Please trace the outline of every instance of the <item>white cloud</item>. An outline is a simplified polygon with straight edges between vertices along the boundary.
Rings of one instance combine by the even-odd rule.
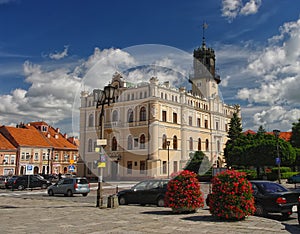
[[[240,13],[241,15],[245,15],[256,14],[261,4],[261,0],[251,0],[248,2],[241,8]]]
[[[67,56],[68,56],[68,46],[65,46],[64,50],[62,52],[50,53],[49,56],[50,58],[55,60],[59,60]]]
[[[283,130],[287,130],[291,128],[293,122],[296,122],[300,116],[300,112],[298,108],[300,108],[300,66],[300,18],[298,21],[285,23],[280,29],[279,34],[270,38],[268,45],[262,50],[258,50],[250,57],[247,68],[240,71],[247,75],[244,80],[251,79],[256,87],[246,86],[239,89],[237,93],[237,98],[252,105],[259,106],[264,106],[263,110],[253,114],[253,126],[262,125],[267,125],[271,128],[276,127]]]
[[[222,0],[222,16],[226,17],[229,21],[231,21],[239,15],[245,15],[256,14],[258,10],[261,5],[261,0],[250,0],[244,4],[242,0]]]

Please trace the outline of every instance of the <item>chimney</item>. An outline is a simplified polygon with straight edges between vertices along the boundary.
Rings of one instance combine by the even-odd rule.
[[[65,132],[64,137],[66,140],[67,138],[67,134]]]
[[[58,127],[56,130],[57,133],[60,133],[60,129]]]

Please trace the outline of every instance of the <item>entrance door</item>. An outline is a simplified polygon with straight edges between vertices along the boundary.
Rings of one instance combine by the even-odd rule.
[[[112,161],[111,166],[111,178],[112,180],[116,180],[118,175],[118,161]]]

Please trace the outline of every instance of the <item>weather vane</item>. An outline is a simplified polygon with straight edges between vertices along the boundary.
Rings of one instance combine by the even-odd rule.
[[[205,29],[209,28],[208,27],[208,25],[204,20],[202,26],[203,31],[203,35],[202,40],[203,38],[202,46],[205,46]]]

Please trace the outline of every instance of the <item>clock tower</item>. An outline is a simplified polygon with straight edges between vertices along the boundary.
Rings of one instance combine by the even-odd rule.
[[[203,37],[202,46],[194,50],[193,55],[194,59],[193,66],[194,72],[193,77],[190,78],[190,82],[192,83],[192,91],[196,94],[205,98],[212,98],[218,95],[218,85],[221,81],[220,76],[216,75],[215,62],[215,51],[211,48],[207,48],[205,43],[204,30],[206,28],[204,23],[203,28]]]

